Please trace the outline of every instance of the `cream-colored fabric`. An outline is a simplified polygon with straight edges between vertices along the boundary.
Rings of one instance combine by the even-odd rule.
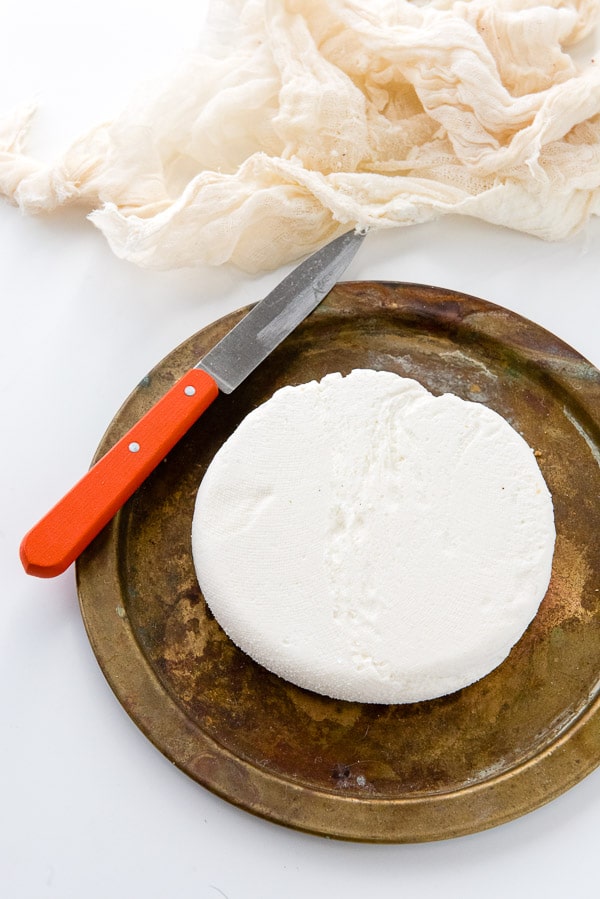
[[[600,18],[600,0],[430,0],[218,0],[211,9],[209,35],[160,92],[142,89],[116,119],[84,136],[51,166],[32,159],[25,150],[29,109],[0,125],[0,192],[29,212],[46,212],[66,203],[83,203],[117,255],[143,266],[162,268],[230,261],[249,271],[272,268],[296,258],[352,226],[386,228],[426,221],[446,213],[468,215],[554,240],[575,233],[600,208],[600,65],[592,59],[576,62],[568,49],[591,33]]]

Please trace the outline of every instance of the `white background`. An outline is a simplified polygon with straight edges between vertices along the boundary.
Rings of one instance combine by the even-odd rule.
[[[206,792],[171,766],[139,732],[115,700],[92,655],[80,617],[72,569],[53,581],[25,577],[17,557],[21,536],[86,469],[99,439],[121,403],[145,373],[178,343],[217,317],[260,297],[285,274],[282,270],[254,279],[230,269],[151,273],[115,259],[99,232],[75,210],[44,218],[29,218],[0,202],[1,517],[2,601],[0,608],[0,893],[8,899],[138,897],[149,899],[274,899],[278,897],[444,897],[597,896],[597,836],[600,823],[600,771],[548,806],[492,831],[443,843],[401,846],[347,844],[305,835],[256,819]],[[32,135],[32,150],[48,160],[88,127],[113,115],[141,78],[169,68],[201,32],[206,1],[175,0],[162,4],[105,0],[92,15],[85,4],[61,0],[4,3],[0,36],[0,115],[36,97],[41,107]],[[545,326],[600,366],[600,220],[572,240],[556,245],[473,222],[447,219],[443,222],[369,236],[345,278],[417,281],[461,290],[504,305]]]

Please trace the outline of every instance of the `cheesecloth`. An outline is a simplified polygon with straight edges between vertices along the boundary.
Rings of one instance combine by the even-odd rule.
[[[231,262],[250,272],[276,267],[309,252],[350,227],[387,228],[424,222],[447,213],[466,215],[553,240],[573,234],[600,210],[600,66],[582,46],[578,62],[568,49],[589,36],[600,18],[600,0],[430,0],[221,0],[212,4],[202,45],[185,59],[165,87],[141,88],[116,118],[84,135],[50,165],[26,153],[27,126],[33,110],[22,110],[0,122],[0,193],[28,212],[49,212],[65,204],[80,203],[118,256],[142,266],[162,268]]]

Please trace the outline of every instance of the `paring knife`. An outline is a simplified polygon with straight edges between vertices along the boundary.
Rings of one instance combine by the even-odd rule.
[[[63,572],[90,543],[219,394],[231,392],[270,354],[323,299],[349,264],[365,237],[365,233],[349,232],[337,238],[304,261],[258,304],[148,411],[27,534],[21,543],[20,556],[26,573],[42,577],[53,577]]]

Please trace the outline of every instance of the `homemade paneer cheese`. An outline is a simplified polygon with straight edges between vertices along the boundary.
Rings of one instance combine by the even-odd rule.
[[[347,376],[332,373],[320,381],[281,389],[245,418],[214,458],[199,487],[193,522],[192,547],[198,580],[209,608],[231,639],[257,662],[293,684],[337,699],[387,704],[421,701],[451,693],[485,676],[505,659],[535,615],[549,584],[555,538],[552,500],[531,448],[501,416],[483,405],[446,394],[436,398],[417,382],[386,371],[356,370]]]

